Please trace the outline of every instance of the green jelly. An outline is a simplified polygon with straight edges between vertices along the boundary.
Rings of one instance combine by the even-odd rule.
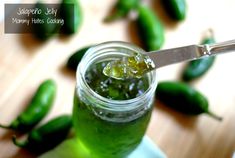
[[[140,78],[150,71],[154,69],[154,67],[155,67],[153,62],[148,56],[138,53],[137,54],[132,56],[126,57],[126,56],[122,58],[119,60],[115,60],[110,62],[104,67],[103,72],[105,75],[116,79],[121,80],[133,78]]]
[[[80,139],[84,146],[88,148],[92,157],[97,158],[125,158],[132,151],[136,148],[141,141],[145,133],[150,119],[151,113],[152,108],[146,109],[145,113],[141,115],[137,118],[129,121],[120,122],[111,120],[106,120],[94,113],[92,108],[80,98],[75,94],[74,100],[73,117],[75,130],[78,137]],[[140,78],[134,78],[123,80],[118,80],[105,76],[102,72],[104,68],[109,61],[93,64],[86,72],[85,79],[90,88],[97,93],[102,96],[109,99],[122,101],[131,99],[137,97],[145,92],[149,88],[150,84],[147,75]],[[112,117],[112,115],[108,117]]]

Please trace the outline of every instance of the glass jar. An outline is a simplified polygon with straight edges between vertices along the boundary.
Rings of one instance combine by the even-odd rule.
[[[117,80],[106,77],[108,76],[103,76],[102,69],[107,62],[119,59],[124,56],[130,56],[137,52],[140,53],[144,53],[143,50],[131,44],[123,42],[107,42],[94,46],[88,50],[81,61],[77,69],[76,78],[77,83],[74,97],[73,118],[76,134],[81,142],[88,150],[92,158],[124,158],[132,152],[137,147],[145,133],[150,119],[154,98],[154,93],[157,85],[156,72],[152,71],[146,74],[145,78],[129,80]],[[110,82],[110,84],[103,84],[106,82]]]

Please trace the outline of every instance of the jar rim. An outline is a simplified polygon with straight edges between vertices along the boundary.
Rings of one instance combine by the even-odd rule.
[[[86,89],[87,96],[88,94],[91,99],[96,99],[96,101],[102,105],[106,110],[120,110],[118,111],[123,110],[123,111],[136,109],[137,107],[132,105],[135,104],[137,105],[141,100],[141,102],[145,100],[154,93],[155,90],[157,86],[156,72],[155,70],[148,73],[148,77],[150,81],[149,84],[150,82],[148,89],[144,91],[144,93],[134,98],[129,99],[125,100],[115,100],[104,97],[100,95],[90,88],[85,79],[85,75],[86,71],[90,64],[94,62],[95,60],[96,59],[102,55],[104,55],[104,52],[99,53],[95,53],[100,50],[110,48],[116,48],[129,49],[136,52],[141,53],[142,53],[146,52],[142,49],[132,44],[126,42],[120,41],[108,41],[110,42],[106,42],[95,45],[87,50],[81,61],[78,66],[76,74],[76,79],[77,85],[84,86]],[[122,53],[124,52],[119,52]],[[126,53],[125,51],[124,54]],[[76,89],[78,88],[77,86]]]

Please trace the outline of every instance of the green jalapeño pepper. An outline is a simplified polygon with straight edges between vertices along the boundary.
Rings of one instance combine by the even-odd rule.
[[[136,8],[138,5],[140,1],[141,0],[118,0],[116,4],[115,5],[115,9],[114,13],[108,16],[103,20],[106,22],[110,22],[123,17],[127,16],[127,15],[131,10]]]
[[[72,34],[77,32],[82,22],[82,11],[80,6],[79,1],[75,0],[63,0],[60,9],[60,15],[63,20],[64,18],[64,24],[61,29],[63,33],[68,34]]]
[[[72,117],[69,115],[62,115],[60,116],[55,118],[46,123],[38,128],[31,131],[28,135],[28,136],[27,140],[23,142],[19,142],[16,138],[17,137],[13,136],[13,140],[14,144],[20,147],[25,148],[35,153],[42,153],[47,151],[55,147],[63,141],[67,136],[72,126]]]
[[[22,132],[26,132],[30,130],[45,117],[51,108],[55,97],[56,89],[56,85],[54,81],[52,80],[46,80],[39,86],[36,92],[31,101],[25,110],[8,126],[0,125],[0,127],[6,128]]]
[[[212,66],[215,60],[215,56],[210,56],[212,57],[205,57],[201,59],[194,60],[188,63],[183,71],[182,75],[182,79],[185,81],[190,81],[198,78],[205,74]],[[215,43],[215,41],[213,37],[206,37],[202,42],[202,44],[208,44]]]
[[[84,47],[78,50],[73,54],[70,56],[67,62],[66,66],[70,69],[76,71],[78,65],[82,58],[86,52],[91,46],[87,46],[85,47]]]
[[[208,100],[199,92],[187,84],[179,82],[169,81],[163,81],[158,84],[156,92],[156,96],[161,102],[170,107],[180,112],[190,115],[196,115],[200,114],[205,113],[209,115],[218,120],[222,120],[222,118],[217,116],[210,111],[209,110]]]
[[[37,8],[41,9],[41,14],[35,14],[32,19],[34,19],[35,22],[33,23],[32,28],[33,32],[35,36],[36,37],[41,40],[46,40],[52,36],[56,33],[58,33],[59,29],[59,24],[53,23],[48,23],[48,19],[52,19],[55,18],[51,15],[47,15],[45,14],[47,11],[47,6],[44,4],[40,2],[39,2],[35,4],[35,8]]]
[[[137,26],[139,34],[146,50],[146,51],[150,51],[157,50],[161,48],[164,42],[164,30],[162,25],[155,14],[152,9],[146,6],[142,5],[143,6],[139,6],[138,10],[139,14],[137,20]]]
[[[185,0],[161,0],[161,2],[167,13],[172,19],[179,21],[184,20],[186,16],[186,4]]]

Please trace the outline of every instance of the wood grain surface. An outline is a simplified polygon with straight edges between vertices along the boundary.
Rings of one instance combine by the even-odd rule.
[[[43,121],[43,122],[57,115],[64,113],[71,113],[74,87],[75,87],[75,74],[63,68],[67,59],[73,52],[82,47],[91,44],[117,40],[126,41],[138,44],[138,38],[133,23],[133,18],[120,20],[109,24],[105,24],[101,21],[108,13],[115,1],[116,0],[80,0],[82,6],[84,17],[82,26],[77,34],[67,38],[56,36],[47,41],[42,43],[33,38],[31,34],[4,34],[4,22],[0,23],[0,123],[4,124],[8,124],[23,110],[35,91],[37,87],[44,79],[51,78],[55,80],[58,86],[58,91],[53,109]],[[218,56],[211,70],[203,77],[192,83],[194,87],[207,96],[210,103],[210,109],[214,112],[223,117],[223,121],[219,122],[206,115],[201,115],[197,117],[190,117],[174,111],[157,102],[153,112],[152,118],[148,128],[147,135],[167,154],[169,158],[231,158],[235,148],[235,75],[234,71],[235,65],[235,52]],[[235,0],[187,0],[187,17],[184,21],[177,23],[171,21],[160,6],[158,0],[149,0],[145,2],[150,4],[163,23],[165,28],[165,34],[166,40],[163,48],[169,48],[173,47],[199,43],[205,31],[209,28],[213,28],[217,42],[228,40],[235,39],[235,23],[234,19],[235,11]],[[36,156],[14,146],[10,139],[14,133],[0,128],[0,158],[32,158]],[[158,80],[178,80],[181,71],[185,63],[181,63],[165,67],[158,70]],[[26,3],[35,1],[22,1]]]

